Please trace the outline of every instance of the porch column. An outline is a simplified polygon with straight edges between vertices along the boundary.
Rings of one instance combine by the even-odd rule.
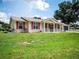
[[[47,23],[47,32],[49,32],[49,23]]]
[[[59,24],[59,31],[61,32],[62,31],[61,26],[61,24]]]
[[[60,24],[60,30],[62,33],[62,24]]]
[[[55,32],[55,23],[53,23],[53,32]]]
[[[45,31],[45,21],[44,23],[44,33]]]
[[[63,31],[63,25],[61,23],[61,31]]]
[[[64,31],[64,25],[62,25],[62,31]]]

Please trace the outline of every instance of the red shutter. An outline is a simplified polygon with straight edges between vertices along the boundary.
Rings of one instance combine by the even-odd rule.
[[[16,29],[18,29],[18,21],[16,21]]]
[[[23,22],[23,29],[25,29],[25,22]]]
[[[38,22],[38,29],[40,29],[40,22]]]
[[[33,24],[34,26],[33,22],[34,23],[32,20],[31,25],[31,29],[33,29]]]

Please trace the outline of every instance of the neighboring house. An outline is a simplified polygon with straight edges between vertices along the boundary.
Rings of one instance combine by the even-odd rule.
[[[10,18],[10,22],[11,28],[12,28],[14,32],[60,32],[64,31],[69,30],[69,26],[63,23],[59,22],[53,18],[43,19],[42,19],[38,17],[31,18],[25,17],[12,17]]]

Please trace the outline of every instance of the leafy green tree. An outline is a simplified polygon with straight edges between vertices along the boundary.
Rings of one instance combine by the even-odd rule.
[[[70,24],[70,27],[74,29],[79,29],[79,25],[77,24]]]
[[[0,24],[3,26],[0,27],[0,31],[9,31],[10,27],[10,25],[6,23],[0,21]]]
[[[73,4],[72,7],[72,8],[74,12],[74,14],[77,18],[78,20],[79,18],[79,2],[77,2]]]
[[[59,6],[59,10],[56,10],[54,16],[56,19],[61,20],[63,23],[70,24],[70,23],[73,23],[76,22],[78,20],[78,12],[79,12],[79,7],[77,6],[78,8],[76,8],[76,6],[72,3],[68,1],[61,2],[61,3],[58,5]],[[76,12],[77,9],[77,12]],[[77,16],[76,13],[77,13]],[[74,8],[74,9],[73,8]],[[76,9],[75,8],[76,8]]]
[[[10,25],[6,23],[5,22],[2,26],[2,28],[5,30],[3,31],[8,31],[10,29]]]

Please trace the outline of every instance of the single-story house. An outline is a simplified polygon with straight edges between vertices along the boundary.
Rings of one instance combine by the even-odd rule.
[[[64,31],[69,30],[69,25],[59,22],[55,19],[54,18],[42,19],[38,17],[28,18],[30,17],[14,17],[14,16],[10,18],[10,22],[11,28],[12,28],[14,32],[60,32]]]

